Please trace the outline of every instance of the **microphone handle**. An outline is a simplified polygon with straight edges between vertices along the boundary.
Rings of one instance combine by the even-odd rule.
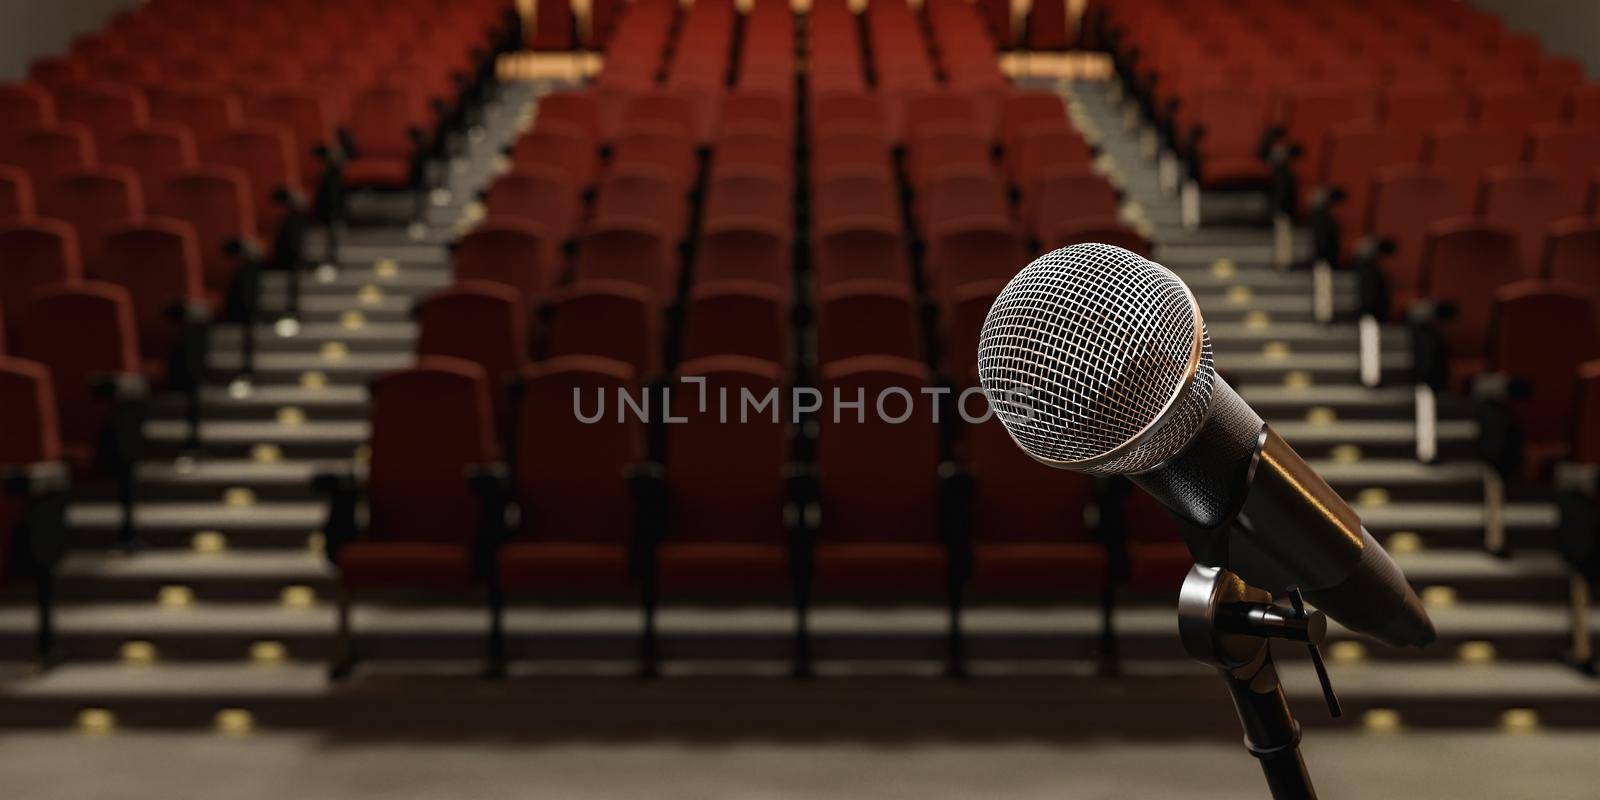
[[[1392,645],[1426,645],[1436,635],[1421,604],[1398,567],[1362,525],[1358,516],[1326,482],[1219,377],[1214,383],[1211,415],[1184,452],[1157,469],[1129,477],[1165,505],[1178,521],[1197,563],[1228,569],[1249,583],[1279,595],[1297,586],[1313,604],[1345,627]]]

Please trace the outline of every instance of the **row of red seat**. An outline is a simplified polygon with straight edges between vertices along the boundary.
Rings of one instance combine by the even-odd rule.
[[[116,16],[104,30],[75,40],[69,53],[36,61],[25,82],[0,86],[0,340],[5,469],[56,477],[32,483],[31,497],[0,496],[0,581],[24,572],[38,580],[42,612],[48,610],[49,568],[64,546],[61,514],[70,481],[114,482],[122,509],[121,540],[133,541],[134,465],[142,455],[145,402],[151,388],[188,392],[189,447],[199,447],[200,388],[207,377],[208,323],[219,316],[244,325],[248,370],[262,267],[299,270],[308,186],[327,188],[319,161],[337,168],[341,149],[354,156],[351,183],[362,186],[362,158],[369,166],[385,159],[384,141],[405,140],[407,159],[419,148],[405,126],[425,123],[431,132],[459,129],[483,97],[495,49],[504,47],[510,28],[499,0],[464,3],[411,0],[403,11],[391,3],[353,3],[157,0]],[[403,120],[382,110],[393,94],[403,96]],[[48,646],[49,616],[41,614],[40,647]],[[31,541],[13,548],[12,534]]]
[[[928,82],[924,96],[889,99],[868,86],[856,18],[838,2],[813,9],[804,116],[790,86],[749,84],[758,3],[740,41],[702,43],[717,64],[723,51],[745,54],[728,93],[716,86],[673,88],[680,69],[719,71],[665,54],[689,50],[655,6],[630,6],[615,28],[631,55],[612,65],[592,89],[542,97],[533,128],[511,150],[512,167],[485,192],[485,219],[454,246],[455,284],[419,304],[419,367],[381,379],[374,386],[372,465],[365,499],[375,510],[364,532],[344,512],[360,491],[355,480],[324,479],[336,491],[329,546],[347,589],[489,585],[496,604],[521,598],[944,600],[957,610],[965,593],[1095,598],[1114,579],[1110,561],[1132,570],[1140,590],[1169,592],[1190,561],[1169,527],[1144,509],[1129,559],[1108,551],[1089,536],[1090,483],[1045,485],[1056,477],[1020,454],[997,425],[934,423],[932,407],[920,407],[908,424],[816,414],[816,435],[803,435],[788,417],[787,391],[812,377],[825,394],[895,388],[921,398],[938,385],[922,311],[931,286],[918,277],[907,231],[927,225],[933,251],[958,248],[941,242],[937,209],[970,191],[961,169],[974,167],[997,193],[1002,237],[1025,257],[1011,218],[1011,188],[992,154],[997,126],[1009,154],[1042,119],[1072,137],[1059,98],[1025,93],[985,96]],[[948,186],[914,134],[910,159],[927,159],[915,184],[902,184],[892,149],[895,107],[906,131],[952,127],[971,164],[958,164]],[[574,391],[586,413],[603,387],[614,414],[619,393],[672,388],[673,410],[688,422],[665,424],[610,417],[592,425],[575,418]],[[677,379],[704,378],[707,394],[781,395],[785,415],[742,423],[682,405],[697,390]],[[892,11],[870,31],[927,52],[919,21]],[[975,352],[978,325],[991,300],[979,294],[951,300]],[[497,511],[483,511],[486,497],[522,510],[518,530],[496,530]],[[970,512],[963,478],[940,462],[959,455],[980,477]],[[422,419],[449,418],[459,424],[422,441],[404,435]],[[503,460],[505,479],[461,480],[464,471]],[[1060,156],[1085,170],[1091,154],[1079,138]],[[930,213],[906,218],[903,187]],[[996,260],[946,255],[960,270]],[[1032,159],[1048,162],[1050,148],[1031,145]],[[981,36],[981,26],[936,22]]]

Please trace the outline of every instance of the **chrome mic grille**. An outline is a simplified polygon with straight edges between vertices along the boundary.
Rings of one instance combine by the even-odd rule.
[[[992,306],[981,333],[978,355],[978,375],[995,411],[1018,444],[1032,456],[1051,465],[1098,474],[1125,474],[1146,471],[1182,451],[1206,418],[1214,373],[1209,339],[1193,295],[1174,273],[1125,249],[1103,244],[1081,244],[1059,249],[1035,260],[1012,279]]]

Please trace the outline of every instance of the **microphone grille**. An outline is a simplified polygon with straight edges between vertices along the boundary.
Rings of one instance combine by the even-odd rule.
[[[1183,450],[1206,417],[1214,374],[1208,335],[1191,291],[1174,273],[1128,250],[1104,244],[1079,244],[1055,250],[1035,260],[1012,279],[992,306],[981,332],[978,354],[978,375],[997,415],[1020,446],[1032,456],[1051,465],[1097,474],[1131,474],[1152,468]]]

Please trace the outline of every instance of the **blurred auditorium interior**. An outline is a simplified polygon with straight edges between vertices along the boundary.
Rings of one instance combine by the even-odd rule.
[[[1390,650],[1333,627],[1324,651],[1345,715],[1329,719],[1304,648],[1276,648],[1313,774],[1331,797],[1591,797],[1600,708],[1588,604],[1600,569],[1600,320],[1600,7],[1586,0],[1057,0],[147,0],[76,0],[0,7],[0,738],[0,777],[23,797],[662,797],[1265,797],[1218,677],[1179,647],[1173,608],[1192,555],[1163,509],[1125,483],[1049,469],[1025,457],[997,421],[967,421],[953,400],[976,383],[977,334],[997,293],[1034,256],[1077,242],[1114,243],[1170,267],[1199,299],[1221,373],[1354,507],[1414,583],[1440,633],[1426,650]],[[691,379],[716,392],[886,391],[938,398],[899,424],[814,413],[726,425],[705,412],[579,421],[574,393],[646,394]]]

